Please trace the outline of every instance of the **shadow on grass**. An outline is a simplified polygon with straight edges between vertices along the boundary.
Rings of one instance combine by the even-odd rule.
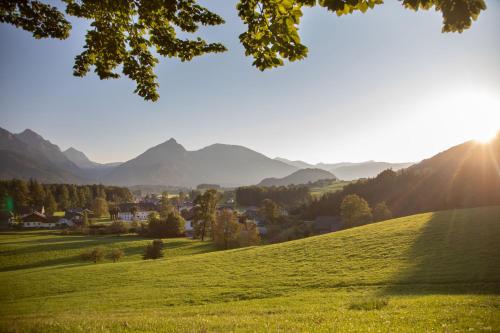
[[[417,238],[405,256],[408,260],[407,267],[393,278],[394,284],[385,287],[381,293],[382,295],[401,294],[442,294],[465,293],[489,293],[500,294],[500,207],[478,209],[454,210],[434,213],[431,219],[424,225]]]

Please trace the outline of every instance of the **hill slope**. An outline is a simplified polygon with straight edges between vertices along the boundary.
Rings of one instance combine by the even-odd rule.
[[[401,163],[380,162],[374,161],[358,162],[360,163],[352,162],[328,163],[318,163],[314,165],[298,160],[294,161],[283,158],[277,157],[274,159],[277,160],[300,169],[317,168],[331,172],[339,179],[348,181],[363,178],[368,178],[377,176],[381,172],[387,169],[391,169],[395,171],[408,167],[414,164],[413,162]]]
[[[336,179],[335,175],[327,171],[321,169],[313,168],[307,168],[298,170],[291,174],[285,177],[281,178],[267,178],[261,181],[258,185],[261,186],[282,186],[295,185],[306,184],[320,180],[329,179]]]
[[[384,162],[368,161],[366,162],[358,163],[354,163],[347,165],[338,165],[327,169],[335,174],[339,179],[346,180],[353,180],[363,178],[368,178],[377,176],[381,172],[388,169],[391,169],[395,171],[409,167],[415,163],[392,163]]]
[[[306,214],[313,216],[330,215],[339,215],[341,202],[346,194],[357,194],[363,197],[372,205],[385,201],[396,215],[406,215],[419,212],[432,211],[455,208],[460,208],[493,205],[500,205],[500,132],[496,139],[487,144],[471,141],[458,145],[399,172],[386,170],[373,179],[359,181],[345,186],[343,190],[323,197],[309,207]]]
[[[80,183],[85,181],[85,177],[81,175],[81,170],[64,155],[58,147],[31,130],[26,130],[18,134],[13,134],[1,128],[0,129],[0,179],[18,178],[23,179],[35,178],[43,182],[57,182]]]
[[[82,264],[18,270],[0,273],[0,328],[7,332],[36,330],[45,332],[100,331],[127,332],[182,331],[310,331],[328,332],[390,331],[407,332],[443,330],[444,323],[448,331],[491,330],[500,327],[498,313],[500,285],[500,206],[422,214],[396,219],[330,234],[274,245],[178,257],[168,257],[162,260],[99,264]],[[16,251],[15,256],[37,255],[36,245],[32,251]]]

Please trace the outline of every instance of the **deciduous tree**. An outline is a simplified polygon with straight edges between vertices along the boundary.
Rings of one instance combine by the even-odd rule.
[[[229,210],[224,210],[218,214],[214,226],[214,230],[213,234],[215,243],[218,248],[227,249],[239,246],[238,245],[238,238],[240,231],[241,227],[236,216],[233,211]]]
[[[385,201],[378,203],[373,209],[373,220],[376,221],[380,221],[387,220],[392,218],[392,213],[391,211],[385,202]]]
[[[351,195],[347,195],[343,200],[341,206],[341,217],[348,227],[359,226],[368,223],[372,220],[372,214],[368,202],[362,198],[357,195],[353,194]]]
[[[92,69],[102,79],[119,79],[118,68],[125,75],[136,82],[135,92],[146,100],[156,101],[159,97],[157,80],[154,69],[158,61],[156,55],[177,58],[183,61],[191,61],[194,57],[209,53],[226,52],[225,46],[220,43],[210,43],[199,37],[193,39],[179,38],[178,31],[185,35],[196,32],[200,26],[211,26],[223,24],[224,20],[218,15],[199,4],[199,0],[123,0],[119,1],[71,0],[62,0],[66,5],[65,14],[46,0],[2,0],[0,4],[0,22],[8,23],[32,33],[35,38],[50,38],[66,39],[72,27],[66,15],[89,20],[91,28],[86,32],[84,51],[75,57],[73,72],[75,76],[83,77]],[[262,70],[284,65],[285,61],[301,60],[307,56],[308,50],[301,40],[299,33],[299,26],[304,7],[320,6],[340,16],[358,11],[362,12],[381,4],[384,0],[239,0],[237,7],[238,15],[247,28],[239,37],[247,55],[254,58],[253,65]],[[484,0],[402,0],[403,7],[414,10],[435,8],[443,14],[443,32],[460,32],[470,27],[472,23],[486,7]]]
[[[216,214],[216,206],[218,201],[219,195],[217,191],[213,189],[209,189],[202,194],[198,195],[194,201],[195,207],[195,216],[193,220],[194,234],[194,238],[199,238],[203,241],[210,232],[215,222]]]

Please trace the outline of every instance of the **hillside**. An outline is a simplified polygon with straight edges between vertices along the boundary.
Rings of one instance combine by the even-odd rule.
[[[81,174],[81,170],[73,163],[60,151],[59,147],[44,139],[36,133],[30,130],[26,130],[18,134],[13,134],[1,128],[0,129],[0,179],[18,178],[23,179],[35,178],[44,182],[57,182],[80,183],[85,181],[85,177]]]
[[[113,170],[122,163],[121,162],[111,163],[106,163],[104,164],[95,162],[91,160],[82,152],[72,147],[62,152],[67,158],[80,168],[81,173],[84,177],[88,179],[101,181]]]
[[[0,272],[0,330],[7,332],[72,332],[76,331],[117,332],[147,332],[168,331],[189,332],[254,331],[349,332],[382,331],[414,332],[433,331],[496,331],[500,326],[498,313],[500,286],[500,206],[415,215],[310,238],[273,245],[217,252],[178,256],[173,254],[156,261],[132,261],[117,263],[85,264],[68,254],[74,263],[46,260],[45,266]],[[17,249],[7,248],[20,237],[15,233],[0,235],[0,261],[5,268],[5,256],[22,258],[36,255],[41,247],[36,241],[24,240]],[[85,242],[78,238],[54,236],[42,243],[59,251],[65,247],[83,247]],[[166,248],[176,247],[167,240]]]
[[[313,168],[317,168],[328,171],[334,174],[338,179],[348,181],[364,178],[369,178],[377,176],[381,172],[387,169],[391,169],[395,171],[408,167],[414,164],[413,162],[401,163],[379,162],[375,161],[357,162],[323,163],[311,164],[298,160],[294,161],[278,157],[275,159],[300,169]]]
[[[340,179],[348,181],[363,178],[369,178],[377,176],[381,172],[385,170],[390,169],[397,171],[409,167],[415,163],[394,163],[371,161],[366,161],[368,162],[354,163],[346,165],[337,165],[333,167],[327,169],[332,172]]]
[[[381,173],[376,178],[354,182],[344,187],[342,191],[326,195],[306,209],[304,213],[310,217],[325,215],[339,215],[341,202],[346,194],[357,194],[366,199],[372,206],[380,202],[385,201],[396,215],[400,216],[420,212],[491,205],[500,205],[500,175],[499,171],[500,151],[500,133],[495,139],[486,144],[470,141],[451,148],[406,169],[396,172],[388,170]]]
[[[115,168],[103,181],[107,183],[121,185],[162,185],[194,187],[199,184],[206,183],[216,184],[229,187],[234,186],[254,184],[269,176],[282,177],[296,170],[296,168],[281,162],[273,160],[259,153],[241,146],[221,144],[215,144],[196,151],[188,151],[174,140],[174,138],[148,150],[137,157]]]
[[[266,178],[261,181],[258,185],[267,187],[272,186],[279,186],[298,185],[311,183],[319,180],[332,179],[336,179],[335,175],[327,171],[321,169],[313,168],[307,168],[298,170],[291,174],[285,177],[281,178]]]

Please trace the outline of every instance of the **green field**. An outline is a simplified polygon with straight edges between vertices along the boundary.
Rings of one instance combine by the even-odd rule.
[[[33,232],[0,234],[0,331],[9,332],[270,332],[500,332],[500,206],[415,215],[325,235],[273,245],[225,251],[213,251],[209,244],[186,240],[166,240],[165,258],[157,261],[139,259],[145,240],[131,236],[113,237],[108,236],[92,237],[64,236]],[[83,249],[101,244],[110,247],[122,247],[127,255],[122,263],[87,264],[80,261],[77,256]]]
[[[329,185],[321,187],[315,187],[311,188],[311,195],[314,197],[319,197],[324,194],[330,192],[336,192],[341,190],[348,184],[352,182],[350,181],[346,181],[338,180],[340,181],[336,181]]]

